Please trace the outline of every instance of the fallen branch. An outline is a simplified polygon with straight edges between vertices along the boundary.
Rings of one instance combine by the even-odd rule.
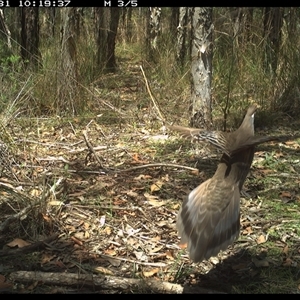
[[[85,130],[84,129],[83,134],[84,138],[87,146],[89,150],[89,151],[93,153],[99,165],[102,169],[104,168],[100,159],[93,148],[93,147],[89,141]]]
[[[61,273],[50,273],[36,272],[18,271],[10,274],[9,279],[20,282],[25,282],[42,281],[45,286],[45,284],[58,285],[77,286],[84,287],[82,286],[98,289],[106,289],[125,290],[136,289],[141,290],[147,287],[154,290],[158,292],[182,293],[183,289],[180,285],[170,283],[166,282],[161,282],[152,279],[148,280],[137,279],[116,277],[114,276],[97,275],[87,274]]]
[[[63,273],[50,273],[36,272],[18,271],[10,274],[9,279],[12,280],[25,283],[36,281],[40,281],[44,284],[55,285],[63,285],[81,287],[88,287],[95,290],[111,289],[125,291],[135,290],[142,292],[149,288],[152,292],[161,293],[170,293],[174,294],[189,293],[204,293],[208,294],[215,293],[222,293],[217,291],[206,289],[199,287],[190,287],[186,286],[184,287],[178,284],[175,284],[154,279],[143,279],[125,278],[112,276],[87,274]]]
[[[117,108],[109,102],[108,102],[103,99],[97,98],[98,100],[113,111],[117,112],[118,113],[122,116],[126,116],[127,114],[121,110]],[[94,93],[93,93],[88,89],[84,87],[93,97],[96,97]],[[96,88],[94,88],[95,91],[100,95],[101,95],[101,92]]]
[[[25,202],[25,199],[28,203],[32,203],[31,204],[24,208],[22,210],[15,214],[9,217],[3,222],[0,225],[0,233],[1,233],[5,232],[12,223],[19,220],[27,214],[40,200],[36,201],[33,201],[33,199],[22,193],[16,189],[11,185],[6,183],[0,182],[0,190],[3,190],[10,195],[14,195],[12,196],[20,200],[20,202]]]
[[[46,158],[34,158],[38,161],[60,161],[65,163],[69,165],[75,165],[77,162],[76,161],[72,162],[68,160],[61,156],[57,157],[49,156]]]
[[[156,100],[155,99],[151,91],[151,89],[145,74],[142,66],[140,66],[140,68],[142,72],[145,82],[147,90],[151,99],[156,110],[159,116],[158,120],[159,119],[164,125],[165,123],[166,122],[164,117],[163,116],[163,115],[160,110]]]
[[[4,222],[0,223],[0,233],[1,233],[5,232],[12,223],[18,221],[29,213],[32,208],[33,210],[33,208],[41,203],[46,203],[46,199],[50,196],[50,194],[55,192],[55,190],[62,180],[62,178],[59,178],[53,185],[50,190],[44,191],[40,198],[29,197],[19,191],[11,185],[6,183],[0,182],[0,190],[3,190],[10,195],[19,200],[20,200],[20,203],[24,203],[26,201],[30,204],[17,213],[7,218]]]
[[[198,169],[182,165],[173,164],[163,163],[156,163],[152,164],[147,164],[130,168],[121,170],[117,170],[114,172],[118,173],[123,172],[128,172],[133,171],[139,169],[155,167],[167,167],[178,168],[185,169],[198,172]]]
[[[39,142],[34,140],[24,139],[19,139],[18,142],[31,143],[40,145],[46,147],[58,147],[69,150],[70,149],[74,148],[76,146],[81,143],[83,143],[83,140],[79,141],[69,145],[67,145],[64,143],[54,142],[56,143],[49,143]]]
[[[26,207],[19,212],[9,217],[3,222],[0,225],[0,233],[7,231],[8,227],[14,222],[19,220],[24,216],[31,210],[33,206],[31,205],[30,205]]]

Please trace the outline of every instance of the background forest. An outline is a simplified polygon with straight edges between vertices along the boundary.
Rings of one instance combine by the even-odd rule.
[[[77,293],[168,293],[198,292],[255,293],[300,293],[300,265],[299,188],[300,179],[299,142],[294,140],[283,143],[269,143],[258,148],[241,203],[241,237],[234,245],[215,258],[194,265],[180,246],[175,226],[177,212],[183,200],[194,187],[213,175],[219,156],[205,144],[193,144],[167,131],[162,125],[173,123],[198,127],[210,125],[214,128],[229,131],[238,127],[249,104],[254,103],[260,105],[255,120],[256,132],[266,134],[299,134],[300,92],[300,39],[300,9],[296,7],[229,7],[207,8],[164,7],[110,8],[97,7],[83,8],[0,8],[0,168],[0,293]],[[200,112],[200,119],[193,118]]]
[[[113,8],[80,8],[60,9],[46,8],[34,9],[7,8],[1,10],[1,77],[2,81],[1,94],[1,103],[2,111],[13,102],[15,107],[33,116],[46,115],[71,115],[111,109],[100,100],[108,97],[110,104],[119,109],[142,107],[149,104],[149,96],[142,77],[129,77],[142,74],[139,65],[144,68],[154,95],[166,115],[170,114],[170,121],[174,121],[174,114],[188,111],[190,103],[191,59],[192,38],[194,23],[191,18],[199,18],[199,15],[192,14],[192,8],[167,8],[129,8],[125,9]],[[234,109],[247,107],[249,102],[254,101],[261,105],[264,109],[291,114],[297,114],[299,103],[298,79],[299,75],[299,40],[298,8],[217,8],[213,9],[208,21],[213,23],[212,48],[212,109],[215,114],[221,112],[226,114]],[[119,87],[126,85],[137,90],[134,99],[122,100],[122,93]],[[134,111],[126,116],[134,117]]]

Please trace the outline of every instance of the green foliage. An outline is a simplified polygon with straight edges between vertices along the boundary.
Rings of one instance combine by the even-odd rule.
[[[291,19],[284,19],[282,30],[282,37],[276,74],[270,75],[264,67],[266,39],[263,28],[263,9],[253,8],[253,17],[248,29],[241,22],[239,32],[234,34],[235,25],[230,8],[214,8],[213,73],[213,88],[212,92],[214,113],[215,119],[222,118],[229,113],[231,125],[235,114],[239,114],[248,106],[249,102],[255,102],[261,105],[264,110],[281,110],[291,114],[300,110],[300,102],[298,93],[300,50],[298,39],[300,27],[296,25],[291,31]],[[168,8],[162,8],[161,17],[161,29],[158,36],[155,59],[149,61],[146,56],[144,45],[146,37],[146,8],[139,10],[132,10],[131,15],[125,15],[120,19],[116,47],[117,62],[119,67],[118,73],[122,76],[127,77],[131,75],[132,66],[143,66],[152,91],[167,118],[181,123],[188,119],[190,88],[190,58],[187,54],[184,66],[178,65],[176,53],[177,47],[176,32],[170,32],[171,25],[172,10]],[[21,90],[25,81],[30,77],[30,81],[22,92],[25,107],[35,115],[52,114],[57,113],[58,91],[63,84],[58,75],[60,71],[60,20],[58,15],[53,35],[49,31],[48,22],[41,22],[40,48],[42,59],[40,70],[33,74],[24,73],[23,66],[19,53],[19,45],[15,44],[10,52],[1,50],[2,57],[0,61],[1,73],[7,88],[1,87],[1,102],[5,103]],[[112,89],[118,88],[118,81],[110,79],[110,74],[103,74],[96,68],[97,32],[94,21],[90,16],[93,12],[87,8],[82,15],[81,31],[76,38],[76,59],[78,74],[78,81],[72,84],[81,86],[85,91],[78,96],[85,99],[76,103],[78,114],[94,109],[94,92],[90,87],[101,85],[101,95],[109,95]],[[150,101],[145,87],[137,101],[144,101],[148,105]],[[140,69],[137,70],[141,87],[145,86]],[[290,16],[295,10],[286,9],[286,13]],[[41,16],[47,18],[46,11],[41,9]],[[123,106],[122,101],[113,103],[118,107]],[[120,99],[121,93],[115,93],[115,97]],[[12,10],[7,16],[13,17]],[[105,86],[100,84],[106,80]],[[8,23],[9,27],[14,23]]]
[[[215,108],[220,111],[227,109],[227,112],[243,109],[248,106],[249,102],[255,102],[262,106],[264,110],[283,110],[290,113],[295,113],[295,107],[298,111],[298,101],[295,92],[298,86],[299,71],[298,62],[300,57],[299,46],[299,39],[296,38],[298,27],[296,28],[294,34],[290,34],[288,30],[290,24],[285,21],[282,30],[282,42],[279,51],[279,55],[278,66],[275,74],[269,74],[264,67],[266,40],[265,34],[263,30],[263,17],[260,9],[254,9],[253,19],[248,36],[246,29],[241,26],[240,30],[235,37],[233,31],[234,23],[228,14],[228,9],[222,8],[215,8],[214,13],[215,26],[214,45],[213,68],[213,97],[215,100]]]
[[[0,64],[2,80],[2,86],[0,95],[1,99],[0,107],[0,111],[4,111],[3,110],[11,98],[11,96],[18,92],[20,88],[20,74],[22,70],[22,68],[20,56],[16,55],[11,55],[0,59]]]
[[[21,57],[17,55],[12,55],[5,58],[2,58],[0,61],[1,67],[3,72],[7,74],[12,74],[15,72],[19,72],[21,71],[20,66],[20,61]]]

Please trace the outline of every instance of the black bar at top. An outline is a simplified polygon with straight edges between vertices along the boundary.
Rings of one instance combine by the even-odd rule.
[[[57,0],[0,0],[0,8],[11,7],[19,7],[23,8],[30,7],[55,7],[59,8],[66,7],[95,7],[92,3],[95,4],[90,0],[89,3],[84,3],[84,6],[82,5],[84,1],[72,0],[69,1]],[[163,1],[153,0],[149,1],[143,0],[101,0],[96,2],[96,6],[96,7],[117,7],[124,8],[129,7],[133,8],[140,7],[170,7],[169,1]],[[193,6],[194,1],[190,1],[185,0],[185,5],[188,6]],[[171,5],[172,7],[177,5]]]

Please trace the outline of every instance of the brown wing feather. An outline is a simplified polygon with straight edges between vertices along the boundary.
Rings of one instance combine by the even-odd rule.
[[[233,185],[226,181],[215,180],[209,179],[193,190],[183,204],[178,215],[177,226],[182,243],[188,243],[189,256],[193,261],[197,262],[215,255],[221,250],[225,249],[239,236],[240,220],[240,199],[238,183]]]

